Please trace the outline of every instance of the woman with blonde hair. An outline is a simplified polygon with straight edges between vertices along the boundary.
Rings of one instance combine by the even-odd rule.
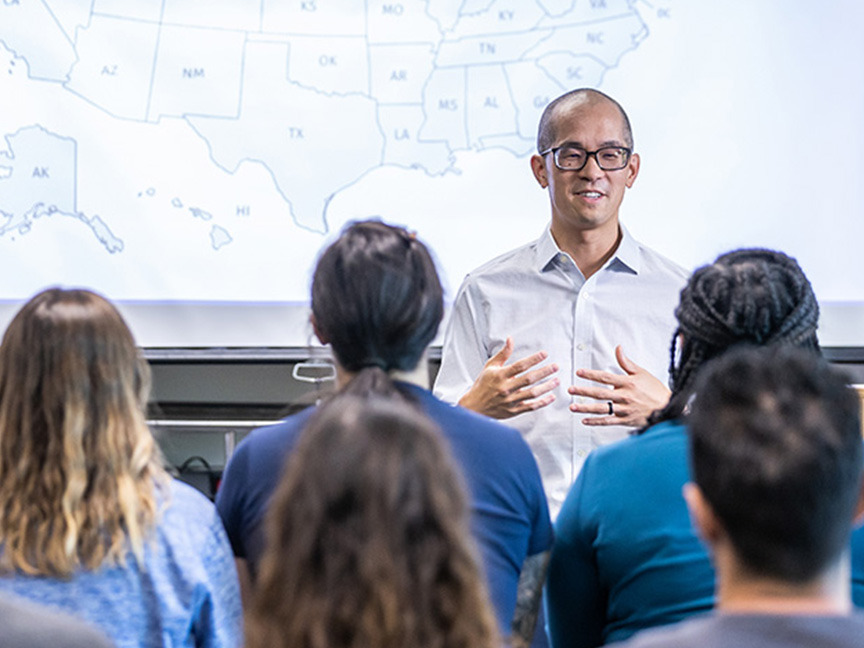
[[[497,645],[495,619],[471,546],[462,481],[434,424],[397,395],[354,395],[350,387],[318,411],[305,430],[279,484],[266,522],[267,544],[249,618],[247,642],[250,648],[310,647],[321,648],[490,648]]]
[[[149,388],[149,372],[121,315],[106,299],[90,291],[53,288],[34,296],[13,318],[0,345],[0,590],[71,613],[99,627],[120,646],[237,646],[241,636],[241,614],[237,579],[227,538],[212,505],[199,492],[169,478],[162,466],[160,452],[145,422],[144,409]]]

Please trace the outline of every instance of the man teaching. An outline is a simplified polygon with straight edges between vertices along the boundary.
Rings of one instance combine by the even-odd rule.
[[[522,432],[538,460],[553,518],[560,507],[587,454],[595,447],[623,438],[631,427],[644,424],[648,414],[668,400],[667,377],[668,351],[675,325],[673,311],[687,274],[682,268],[634,240],[619,221],[619,208],[626,191],[635,183],[640,165],[627,115],[618,103],[598,90],[580,89],[564,94],[546,106],[538,127],[538,152],[530,160],[535,179],[550,195],[551,223],[537,240],[492,260],[467,276],[456,297],[444,343],[442,363],[435,387],[438,396],[495,418],[512,418],[511,424]]]

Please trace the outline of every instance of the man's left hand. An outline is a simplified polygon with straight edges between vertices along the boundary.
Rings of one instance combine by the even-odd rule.
[[[637,427],[644,426],[652,412],[665,406],[670,398],[670,390],[650,373],[627,357],[619,344],[615,351],[618,364],[624,371],[624,375],[598,370],[580,369],[576,372],[579,377],[613,387],[603,387],[572,386],[568,388],[568,394],[592,399],[597,402],[573,403],[569,406],[572,412],[595,415],[583,419],[584,425],[595,426],[622,425]],[[609,413],[609,402],[611,402],[613,414]]]

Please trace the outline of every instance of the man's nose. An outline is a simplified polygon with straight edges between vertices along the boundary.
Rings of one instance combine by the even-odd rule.
[[[597,161],[596,153],[589,155],[584,166],[579,172],[581,177],[590,178],[598,178],[605,173],[600,167]]]

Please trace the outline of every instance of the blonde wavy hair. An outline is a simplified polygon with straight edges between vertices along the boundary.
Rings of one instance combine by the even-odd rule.
[[[0,568],[34,575],[67,576],[80,568],[92,570],[103,564],[124,564],[129,551],[140,561],[147,537],[155,526],[167,478],[160,452],[145,422],[144,408],[150,385],[149,371],[122,316],[106,299],[90,291],[53,288],[37,294],[13,318],[0,345]]]

